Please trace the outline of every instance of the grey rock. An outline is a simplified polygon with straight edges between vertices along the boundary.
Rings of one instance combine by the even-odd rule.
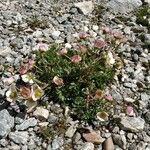
[[[16,117],[15,118],[15,122],[16,124],[20,124],[24,121],[25,117],[25,114],[23,113],[18,113]]]
[[[73,124],[73,125],[70,126],[67,130],[65,134],[66,137],[72,138],[74,134],[76,131],[77,126]]]
[[[130,12],[134,10],[142,5],[142,1],[140,0],[112,0],[108,2],[107,5],[107,6],[110,10],[111,11],[114,13],[125,14]]]
[[[53,124],[57,122],[58,120],[58,119],[52,112],[49,116],[48,121],[50,124]]]
[[[122,117],[121,120],[120,125],[121,123],[121,127],[123,130],[127,130],[133,132],[139,132],[143,130],[144,128],[145,121],[141,118],[139,117]]]
[[[86,142],[81,148],[80,150],[94,150],[94,144],[89,142]]]
[[[91,1],[85,1],[83,2],[75,3],[74,6],[80,9],[81,12],[85,15],[92,13],[92,12],[94,8],[93,2]]]
[[[138,55],[136,54],[133,55],[133,60],[136,61],[140,60],[139,59]]]
[[[10,132],[9,137],[9,138],[15,142],[15,143],[20,144],[26,144],[29,138],[28,132],[24,131],[17,131],[15,132]]]
[[[147,113],[146,111],[145,118],[150,124],[150,111],[148,112]]]
[[[23,145],[22,148],[22,150],[28,150],[28,146],[27,145]]]
[[[141,100],[144,101],[149,101],[150,100],[150,96],[149,95],[145,93],[141,93]]]
[[[52,34],[52,38],[56,40],[60,35],[61,32],[59,31],[53,31]]]
[[[146,145],[147,144],[142,141],[138,143],[136,147],[136,150],[145,150]]]
[[[127,143],[125,135],[113,134],[113,137],[112,135],[114,143],[123,149],[126,149],[126,145]]]
[[[9,142],[5,139],[1,139],[0,141],[0,145],[2,145],[3,147],[7,147],[6,146],[8,143]]]
[[[146,43],[150,43],[150,34],[145,34],[144,37],[145,37],[145,41]]]
[[[10,132],[12,127],[14,127],[14,118],[11,116],[10,116],[9,112],[5,109],[1,111],[0,112],[0,138],[7,136],[9,132]]]
[[[111,96],[112,94],[113,99],[117,100],[118,101],[122,101],[123,99],[123,98],[120,93],[116,90],[114,90],[114,89],[110,91]]]
[[[62,147],[64,143],[63,138],[61,137],[55,137],[53,141],[52,142],[52,150],[56,150]]]
[[[30,127],[33,127],[37,125],[37,120],[34,118],[29,118],[29,119],[24,121],[22,124],[18,125],[16,125],[16,129],[19,130],[24,130]]]

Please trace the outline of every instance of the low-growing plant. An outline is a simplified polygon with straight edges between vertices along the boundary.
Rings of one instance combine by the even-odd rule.
[[[109,110],[112,106],[112,102],[111,97],[109,100],[105,97],[104,90],[109,84],[113,83],[116,70],[116,66],[118,65],[113,57],[113,50],[118,47],[118,40],[122,39],[122,33],[118,32],[114,32],[112,37],[112,33],[106,41],[100,38],[91,39],[86,33],[80,33],[79,38],[75,46],[68,48],[64,48],[61,46],[56,44],[51,46],[49,49],[44,51],[43,47],[38,49],[42,51],[36,51],[36,58],[35,62],[36,62],[34,70],[35,75],[38,80],[46,85],[45,92],[50,99],[56,102],[58,102],[64,106],[70,106],[72,113],[77,119],[84,120],[90,122],[94,120],[97,113]]]

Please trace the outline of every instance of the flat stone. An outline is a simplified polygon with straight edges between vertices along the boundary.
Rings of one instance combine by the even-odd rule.
[[[74,6],[80,9],[81,12],[85,15],[92,13],[92,12],[94,8],[93,2],[91,1],[85,1],[83,2],[75,3]]]
[[[105,140],[104,145],[104,150],[114,150],[115,149],[114,144],[112,138],[113,137],[109,137],[109,138]]]
[[[71,125],[67,130],[65,134],[66,137],[72,138],[73,136],[76,131],[77,126],[75,125]]]
[[[53,39],[57,39],[60,35],[60,31],[53,31],[52,34]]]
[[[28,132],[24,131],[18,131],[14,132],[10,132],[9,137],[9,138],[15,142],[15,143],[20,144],[26,144],[28,140],[29,137]]]
[[[144,128],[145,121],[141,118],[139,117],[122,117],[121,120],[120,124],[121,122],[121,126],[123,130],[127,130],[133,132],[139,132],[143,130]]]
[[[131,12],[142,5],[142,1],[140,0],[112,0],[108,2],[107,5],[107,6],[110,10],[111,11],[116,14],[118,13],[121,14],[125,14]]]
[[[81,148],[80,150],[94,150],[94,144],[89,142],[86,142]]]
[[[56,137],[52,142],[52,150],[57,150],[63,146],[64,142],[62,137]]]
[[[83,133],[82,135],[84,139],[88,142],[90,142],[96,144],[100,144],[104,142],[106,140],[99,135],[99,134],[94,131],[91,132],[87,133]]]
[[[26,120],[21,124],[20,125],[16,125],[16,129],[19,130],[24,130],[30,127],[33,127],[37,125],[37,120],[34,118],[30,118]]]
[[[42,120],[44,119],[48,119],[49,115],[49,111],[48,110],[41,107],[37,107],[35,111],[33,113],[34,116]]]
[[[5,137],[6,137],[11,130],[11,128],[15,127],[14,126],[14,118],[11,116],[10,116],[9,112],[5,109],[1,111],[0,112],[0,138]]]

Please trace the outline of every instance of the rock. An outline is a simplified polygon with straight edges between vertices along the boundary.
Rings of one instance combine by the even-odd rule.
[[[11,128],[15,127],[14,126],[14,118],[11,116],[10,116],[9,112],[5,109],[1,111],[0,112],[0,138],[5,137],[6,137],[11,130]]]
[[[49,111],[48,110],[41,107],[37,107],[35,111],[34,110],[33,115],[39,119],[43,120],[44,119],[48,119],[49,115]]]
[[[57,123],[58,119],[53,113],[50,113],[48,120],[48,121],[50,124],[54,124]]]
[[[0,145],[2,145],[3,147],[7,147],[6,146],[8,143],[9,142],[5,139],[1,139],[0,141]]]
[[[149,43],[150,45],[150,34],[145,34],[144,37],[144,41],[145,43]]]
[[[9,137],[9,139],[13,140],[15,143],[20,144],[26,144],[28,140],[29,137],[28,132],[24,131],[19,131],[21,132],[17,131],[15,132],[10,132]]]
[[[94,144],[89,142],[86,142],[81,148],[80,150],[94,150]]]
[[[88,133],[83,133],[82,135],[84,139],[88,142],[90,142],[96,144],[100,144],[104,142],[106,140],[100,136],[100,135],[93,131]]]
[[[55,140],[52,141],[52,150],[56,150],[62,147],[64,143],[63,138],[61,137],[57,137],[53,139]]]
[[[70,126],[67,130],[65,134],[66,137],[72,138],[74,134],[76,131],[77,126],[73,124],[73,125]]]
[[[104,145],[104,150],[114,150],[115,148],[113,142],[112,137],[109,137],[109,138],[105,140]]]
[[[150,111],[148,112],[147,113],[146,111],[145,118],[150,124]]]
[[[145,121],[141,118],[139,117],[122,117],[121,120],[120,125],[121,123],[121,127],[123,130],[127,130],[133,132],[139,132],[143,130],[144,128]]]
[[[24,130],[30,127],[33,127],[37,125],[37,120],[34,118],[29,118],[29,119],[24,121],[22,124],[18,125],[16,125],[16,129],[19,130]]]
[[[11,48],[9,47],[4,47],[6,48],[0,49],[0,56],[8,56],[11,52]]]
[[[52,34],[53,39],[57,39],[60,35],[60,31],[53,31]]]
[[[91,1],[86,1],[82,2],[79,2],[74,4],[75,7],[79,8],[80,11],[85,15],[92,13],[92,12],[94,8],[93,2]]]
[[[112,0],[108,2],[107,5],[107,6],[110,10],[111,11],[116,14],[118,13],[121,14],[126,14],[134,10],[142,5],[142,4],[141,0]]]
[[[135,100],[131,98],[127,97],[128,98],[124,98],[125,103],[126,102],[131,103],[135,102]]]

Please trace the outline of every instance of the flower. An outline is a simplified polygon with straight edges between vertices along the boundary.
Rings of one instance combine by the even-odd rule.
[[[88,35],[84,32],[80,32],[79,35],[80,40],[81,39],[85,39],[87,36]]]
[[[107,94],[106,96],[105,94],[105,99],[109,101],[113,101],[113,97],[109,94]]]
[[[113,65],[115,63],[115,59],[113,58],[113,54],[109,51],[107,55],[107,60],[108,64]]]
[[[95,99],[99,99],[103,97],[104,93],[102,90],[98,89],[98,91],[97,89],[94,97]]]
[[[87,48],[86,47],[82,45],[78,45],[79,52],[80,50],[82,53],[86,53],[87,52]]]
[[[37,101],[39,99],[44,95],[44,91],[36,84],[34,84],[31,88],[31,96],[33,101]]]
[[[123,37],[123,32],[115,30],[113,32],[113,36],[118,39],[122,39],[124,36]]]
[[[79,63],[82,59],[79,55],[75,55],[71,57],[71,62],[75,63]]]
[[[33,67],[35,62],[33,61],[35,60],[29,59],[28,63],[22,64],[20,67],[18,72],[22,75],[28,72],[29,69],[30,71]]]
[[[62,86],[64,83],[63,79],[58,77],[59,76],[55,76],[53,79],[53,83],[54,83],[59,86]]]
[[[68,50],[65,48],[62,49],[56,54],[61,55],[67,54]]]
[[[134,110],[132,106],[127,106],[126,112],[128,116],[134,116],[135,115]]]
[[[28,73],[21,76],[21,77],[24,82],[27,83],[33,84],[34,83],[33,79],[34,79],[32,74],[30,73]]]
[[[22,64],[24,65],[20,65],[22,66],[20,67],[18,72],[22,75],[26,73],[27,73],[28,69],[28,64]]]
[[[106,26],[105,26],[103,27],[102,28],[103,32],[106,33],[111,33],[112,32],[111,28],[110,28]]]
[[[49,47],[47,44],[43,43],[39,43],[32,49],[34,50],[38,50],[42,52],[44,52],[48,51]]]
[[[97,115],[96,115],[98,120],[103,121],[107,121],[109,116],[108,113],[107,113],[103,111],[102,112],[98,112]]]
[[[17,92],[15,85],[16,84],[11,84],[10,88],[9,89],[6,93],[6,100],[10,102],[15,102],[13,101],[17,100],[18,95]]]
[[[94,47],[99,48],[103,48],[107,46],[107,43],[102,39],[95,39],[94,42]]]
[[[24,86],[20,88],[20,94],[23,98],[27,99],[31,99],[31,87],[26,87]]]
[[[14,77],[10,77],[8,78],[4,78],[2,79],[4,83],[4,84],[8,85],[12,84],[15,80],[15,78]]]

